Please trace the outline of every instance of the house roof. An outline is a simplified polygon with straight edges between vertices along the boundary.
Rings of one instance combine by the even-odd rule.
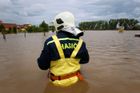
[[[2,23],[5,28],[11,28],[16,27],[16,24],[8,23]]]
[[[0,22],[1,23],[2,23],[1,19]]]
[[[18,28],[22,28],[27,27],[32,25],[30,24],[23,24],[23,25],[12,23],[4,23],[4,22],[0,20],[0,25],[1,23],[4,27],[9,29],[10,28],[14,28],[14,27]]]

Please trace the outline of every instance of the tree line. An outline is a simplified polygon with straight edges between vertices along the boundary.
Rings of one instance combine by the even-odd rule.
[[[111,19],[108,21],[103,20],[97,21],[90,21],[80,22],[78,26],[79,29],[84,30],[115,30],[118,23],[120,26],[124,26],[124,29],[127,30],[140,30],[140,25],[138,20],[134,19],[131,19],[123,18],[121,19]],[[19,30],[15,27],[11,29],[7,30],[6,30],[2,24],[0,24],[0,32],[2,32],[2,34],[10,33],[25,32],[30,32],[28,33],[35,32],[44,32],[44,34],[45,36],[45,32],[51,31],[53,32],[55,31],[55,27],[52,25],[47,24],[45,21],[43,21],[38,25],[32,25],[25,28],[23,29],[25,30],[20,29],[22,30]]]
[[[120,18],[122,19],[111,19],[108,21],[101,20],[99,21],[92,21],[80,22],[79,24],[79,28],[82,30],[115,30],[118,23],[119,26],[124,26],[124,29],[127,30],[140,30],[140,24],[137,24],[140,22],[138,20],[134,19]]]

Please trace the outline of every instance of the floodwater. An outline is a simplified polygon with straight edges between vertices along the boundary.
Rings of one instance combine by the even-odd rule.
[[[25,37],[23,33],[19,34],[13,34],[7,35],[7,40],[3,40],[0,33],[0,93],[140,93],[140,38],[134,36],[135,34],[140,33],[139,31],[128,31],[121,33],[116,32],[118,31],[105,31],[107,32],[101,31],[87,31],[83,37],[81,37],[85,40],[90,56],[90,60],[88,64],[82,65],[81,69],[85,79],[84,81],[81,81],[74,85],[70,87],[64,88],[55,87],[50,84],[47,78],[47,71],[43,71],[39,69],[37,65],[37,61],[36,61],[40,54],[43,47],[43,44],[46,38],[47,38],[54,33],[46,33],[46,35],[44,38],[43,33],[35,33],[29,34]]]

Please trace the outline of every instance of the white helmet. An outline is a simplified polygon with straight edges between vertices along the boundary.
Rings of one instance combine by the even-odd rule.
[[[54,25],[57,31],[63,28],[68,26],[75,27],[75,20],[73,14],[69,12],[61,12],[63,13],[59,13],[59,14],[55,16],[54,21]]]
[[[83,34],[83,32],[75,27],[75,19],[73,14],[69,12],[61,12],[63,13],[59,13],[59,14],[55,16],[54,20],[54,24],[56,31],[62,30],[70,33],[76,36],[82,36]]]

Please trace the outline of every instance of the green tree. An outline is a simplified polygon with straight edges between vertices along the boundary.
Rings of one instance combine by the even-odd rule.
[[[48,24],[44,21],[39,25],[40,30],[42,30],[42,32],[48,32],[49,30]]]
[[[32,32],[39,32],[40,30],[38,29],[40,28],[34,25],[31,26],[26,29],[26,31],[31,33]]]
[[[140,30],[140,24],[136,24],[133,28],[133,29],[138,30]]]
[[[6,36],[5,33],[6,35],[5,28],[1,23],[0,25],[0,32],[2,33],[4,41],[5,39],[6,41]]]
[[[118,23],[116,19],[111,19],[109,22],[109,29],[112,30],[116,29],[116,27],[117,23]]]
[[[82,30],[115,30],[118,23],[119,23],[120,26],[125,26],[123,27],[127,30],[134,30],[139,28],[140,27],[135,25],[138,23],[139,23],[139,21],[135,19],[119,18],[121,19],[111,19],[108,21],[101,21],[103,20],[99,21],[92,21],[88,22],[90,21],[84,22],[80,22],[79,24],[79,28]]]
[[[0,25],[0,32],[1,32],[5,31],[5,27],[1,24]]]
[[[13,27],[12,31],[13,29],[13,33],[17,33],[17,28],[15,27]]]

